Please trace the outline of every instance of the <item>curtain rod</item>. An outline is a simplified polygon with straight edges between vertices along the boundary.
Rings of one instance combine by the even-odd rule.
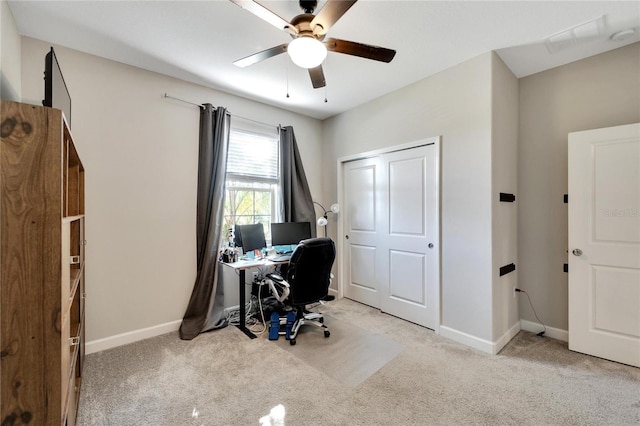
[[[229,115],[238,118],[246,120],[269,127],[274,127],[278,129],[282,128],[282,129],[286,130],[283,126],[279,125],[275,126],[274,125],[262,122],[245,117],[234,114],[227,112]],[[175,100],[192,105],[196,106],[200,108],[204,104],[199,104],[171,96],[169,95],[165,92],[163,96],[163,98],[167,98]]]
[[[178,98],[168,95],[165,91],[163,98],[168,98],[172,99],[185,103],[199,107],[203,106],[200,104],[198,104],[188,101]]]

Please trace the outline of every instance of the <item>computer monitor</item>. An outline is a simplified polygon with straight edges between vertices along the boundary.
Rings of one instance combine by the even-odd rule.
[[[290,222],[286,223],[271,223],[271,230],[272,246],[297,244],[302,240],[311,238],[311,222]]]
[[[266,242],[263,225],[259,223],[258,224],[240,225],[235,225],[235,239],[234,239],[236,246],[242,247],[245,253],[253,250],[265,248],[266,246]]]
[[[45,96],[43,102],[43,106],[56,108],[62,110],[66,119],[67,125],[71,128],[71,98],[54,51],[53,46],[45,57],[45,70],[44,74],[45,88]]]

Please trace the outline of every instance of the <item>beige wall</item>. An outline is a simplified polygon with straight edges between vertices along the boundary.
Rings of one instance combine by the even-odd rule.
[[[272,124],[293,125],[312,192],[319,195],[322,185],[320,164],[313,160],[321,156],[321,123],[317,120],[168,77],[54,45],[72,100],[72,132],[86,170],[87,298],[87,338],[89,342],[151,327],[158,331],[173,327],[183,316],[195,280],[195,232],[199,109],[192,105],[161,98],[164,93],[194,102],[225,106],[234,114]],[[24,102],[40,103],[43,95],[42,73],[45,55],[51,45],[34,39],[22,38],[22,90]]]
[[[337,160],[341,157],[401,144],[442,134],[441,153],[442,174],[441,195],[442,240],[441,245],[442,275],[442,331],[469,335],[487,342],[492,340],[492,300],[491,161],[491,82],[492,54],[488,53],[325,121],[323,141],[323,166],[331,179],[325,187],[324,201],[330,204],[337,199]],[[337,239],[335,222],[330,222],[331,236]]]
[[[16,101],[20,101],[21,97],[21,39],[12,14],[5,0],[0,0],[0,99]]]
[[[563,272],[563,264],[567,262],[567,205],[563,203],[563,194],[567,193],[567,136],[569,132],[640,122],[640,42],[628,46],[524,78],[519,81],[519,111],[520,115],[518,165],[518,212],[519,285],[528,292],[540,319],[548,326],[564,331],[568,329],[568,303],[567,274]],[[520,313],[522,320],[537,321],[523,294],[520,298]]]
[[[492,114],[491,120],[492,136],[491,158],[492,186],[492,258],[493,293],[492,302],[493,326],[493,340],[503,339],[499,347],[508,342],[519,329],[519,316],[517,299],[514,290],[518,282],[517,221],[517,203],[499,202],[499,192],[517,194],[517,153],[518,121],[518,80],[495,52],[492,56],[491,102]],[[516,270],[500,277],[499,268],[512,263],[516,264]]]

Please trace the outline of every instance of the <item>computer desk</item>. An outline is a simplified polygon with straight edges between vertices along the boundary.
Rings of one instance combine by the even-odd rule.
[[[246,322],[245,315],[246,317],[245,299],[246,295],[245,282],[245,270],[258,267],[274,267],[278,265],[290,263],[287,261],[273,261],[266,258],[257,260],[253,259],[249,260],[242,260],[231,263],[225,263],[223,264],[239,272],[239,309],[240,323],[237,327],[252,339],[258,337],[246,327]]]

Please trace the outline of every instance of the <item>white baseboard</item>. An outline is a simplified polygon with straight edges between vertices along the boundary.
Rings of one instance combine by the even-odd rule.
[[[470,347],[477,349],[483,352],[489,353],[493,353],[493,343],[487,340],[482,339],[446,326],[440,325],[440,335],[447,338]]]
[[[545,336],[561,341],[568,342],[568,330],[565,330],[546,326]],[[520,329],[531,332],[536,333],[543,331],[543,327],[538,323],[526,320],[520,319]]]
[[[452,328],[440,325],[440,334],[445,337],[457,342],[481,351],[495,355],[521,330],[521,325],[518,321],[504,334],[495,342],[490,341],[456,330]]]
[[[499,353],[507,344],[512,338],[516,336],[521,329],[521,324],[519,320],[500,338],[494,344],[493,354]]]
[[[182,321],[183,320],[177,320],[171,322],[128,332],[108,337],[87,342],[85,346],[85,354],[90,354],[113,348],[138,341],[157,336],[178,330]]]

